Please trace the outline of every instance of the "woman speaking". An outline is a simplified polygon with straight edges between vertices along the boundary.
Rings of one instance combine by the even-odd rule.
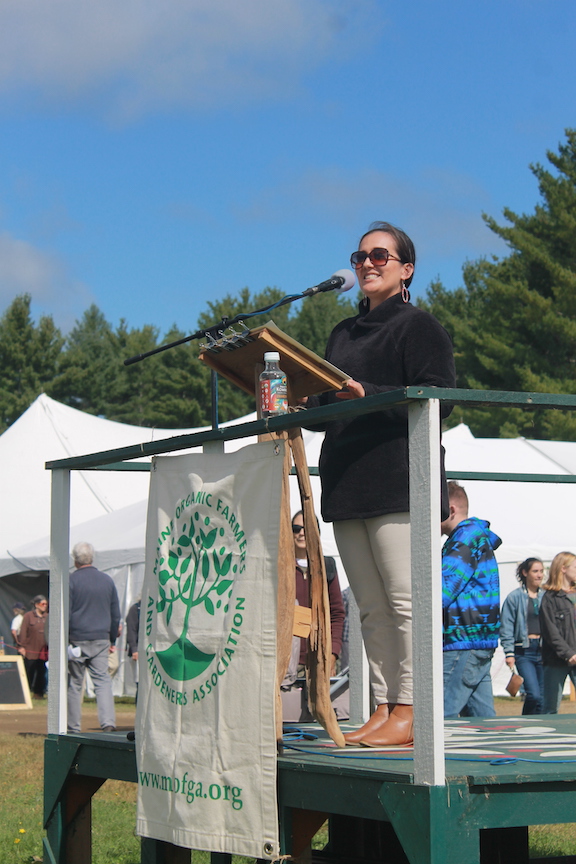
[[[322,519],[334,523],[334,533],[343,564],[360,610],[363,637],[368,657],[372,695],[376,709],[366,724],[345,736],[347,743],[371,746],[406,745],[413,742],[412,639],[409,497],[408,411],[405,406],[327,424],[319,466],[322,485]],[[452,344],[447,332],[432,315],[411,305],[409,290],[415,267],[415,247],[405,232],[386,222],[374,222],[351,257],[363,295],[358,314],[339,323],[330,334],[325,358],[351,376],[344,389],[308,399],[308,407],[333,403],[340,399],[356,399],[413,385],[455,387],[455,377]]]

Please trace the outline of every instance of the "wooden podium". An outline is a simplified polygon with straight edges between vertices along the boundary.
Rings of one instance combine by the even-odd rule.
[[[277,690],[276,703],[276,724],[278,741],[282,739],[282,711],[280,688],[289,664],[294,626],[295,592],[295,559],[291,525],[289,485],[288,481],[291,465],[290,451],[293,458],[300,492],[306,541],[310,583],[311,620],[306,676],[310,711],[338,746],[344,747],[345,743],[330,700],[330,679],[332,655],[329,598],[324,562],[301,429],[297,428],[288,432],[270,433],[262,438],[276,437],[286,441],[278,556]],[[264,367],[264,352],[272,350],[280,353],[280,367],[287,377],[289,405],[294,408],[299,400],[328,390],[341,389],[350,377],[289,337],[271,321],[261,327],[239,333],[232,332],[201,347],[200,359],[223,376],[252,395],[257,393],[258,376]]]

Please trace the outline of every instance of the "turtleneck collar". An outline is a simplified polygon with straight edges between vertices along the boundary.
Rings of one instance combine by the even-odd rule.
[[[367,319],[367,323],[374,321],[380,321],[393,314],[398,307],[406,307],[410,305],[403,302],[401,292],[393,295],[377,305],[374,309],[369,309],[369,300],[365,297],[361,300],[358,307],[361,320]]]

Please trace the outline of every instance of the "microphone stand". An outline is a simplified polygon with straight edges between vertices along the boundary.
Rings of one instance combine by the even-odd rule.
[[[287,304],[312,295],[313,289],[308,289],[300,294],[287,295],[278,301],[260,309],[244,313],[239,313],[230,319],[224,315],[220,322],[198,331],[190,335],[129,358],[123,361],[125,366],[129,366],[159,353],[179,346],[193,340],[198,340],[206,337],[210,340],[223,335],[223,331],[240,321],[268,312]],[[211,369],[211,423],[212,429],[217,429],[219,424],[218,419],[218,377],[216,371]],[[337,287],[338,283],[333,286]]]

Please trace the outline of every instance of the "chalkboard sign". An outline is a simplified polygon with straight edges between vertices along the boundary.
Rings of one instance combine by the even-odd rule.
[[[31,709],[32,705],[28,682],[22,656],[12,657],[0,654],[0,710]]]

